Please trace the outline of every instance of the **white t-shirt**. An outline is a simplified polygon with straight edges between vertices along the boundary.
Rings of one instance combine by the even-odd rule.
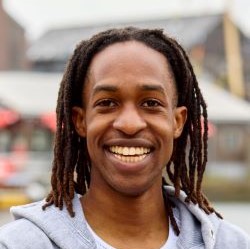
[[[170,222],[169,236],[166,242],[160,249],[175,249],[176,247],[176,242],[178,238],[178,237],[175,233],[171,224]],[[93,236],[95,240],[96,246],[97,244],[97,249],[117,249],[111,246],[98,236],[93,230],[87,222],[87,226],[89,230]]]

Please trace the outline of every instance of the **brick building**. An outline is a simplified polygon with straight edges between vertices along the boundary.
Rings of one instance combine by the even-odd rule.
[[[25,37],[25,32],[24,28],[19,25],[16,21],[7,14],[3,8],[2,0],[0,0],[0,70],[24,70],[28,68],[28,61],[26,55],[27,43]]]

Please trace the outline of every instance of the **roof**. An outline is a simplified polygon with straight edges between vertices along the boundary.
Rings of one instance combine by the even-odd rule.
[[[27,116],[34,116],[55,111],[57,99],[57,95],[59,88],[59,84],[62,78],[62,74],[58,73],[47,73],[25,72],[0,72],[0,102],[17,111],[22,115]],[[249,103],[234,96],[215,85],[209,84],[207,80],[202,79],[200,86],[203,94],[208,105],[208,110],[209,120],[216,122],[248,122],[250,125],[250,105]]]
[[[73,51],[75,45],[84,39],[88,39],[94,34],[100,31],[110,28],[130,26],[135,26],[143,28],[157,28],[164,29],[167,34],[174,37],[187,49],[188,49],[197,44],[203,43],[206,39],[207,35],[222,21],[222,15],[211,15],[209,16],[204,16],[186,17],[166,19],[139,21],[119,23],[96,24],[91,26],[85,26],[68,28],[58,29],[53,29],[44,34],[40,39],[33,43],[28,52],[29,58],[33,61],[44,61],[53,60],[55,61],[66,60]]]
[[[55,111],[56,105],[57,96],[59,85],[62,75],[58,74],[21,72],[0,72],[0,102],[6,106],[17,111],[22,115],[27,116],[35,116],[44,113],[48,112]]]
[[[232,94],[218,86],[210,83],[205,80],[202,80],[202,84],[200,84],[201,91],[204,97],[207,104],[208,114],[209,120],[218,123],[226,122],[230,123],[239,122],[248,122],[250,125],[250,103]]]

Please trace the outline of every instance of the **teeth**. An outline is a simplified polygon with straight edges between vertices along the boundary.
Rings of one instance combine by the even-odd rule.
[[[149,148],[141,147],[126,147],[116,146],[112,146],[108,149],[110,149],[110,151],[116,154],[120,155],[129,156],[140,155],[144,155],[150,152],[150,150]]]
[[[138,162],[142,160],[146,157],[146,154],[138,156],[122,156],[118,154],[114,154],[115,157],[124,162],[129,163],[133,163]]]
[[[137,154],[140,154],[141,149],[138,147],[135,149],[135,153]]]

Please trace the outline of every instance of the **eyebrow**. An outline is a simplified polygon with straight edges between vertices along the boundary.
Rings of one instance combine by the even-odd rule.
[[[145,84],[141,86],[141,89],[145,91],[156,91],[160,92],[164,94],[165,92],[164,88],[160,85],[153,85],[149,84]]]
[[[97,94],[99,92],[103,91],[110,92],[114,92],[118,91],[118,87],[110,85],[100,85],[98,86],[99,85],[95,86],[93,90],[94,90],[93,95]]]

